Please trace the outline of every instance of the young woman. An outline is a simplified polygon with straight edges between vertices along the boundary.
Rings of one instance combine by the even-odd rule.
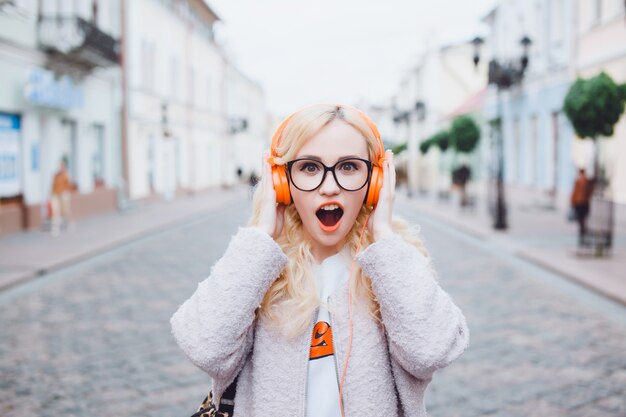
[[[213,378],[213,399],[218,405],[225,389],[237,378],[234,412],[239,416],[426,416],[423,394],[435,370],[444,367],[460,355],[468,345],[469,333],[463,314],[439,285],[426,251],[413,230],[405,222],[392,218],[395,178],[392,152],[385,152],[377,128],[364,113],[350,106],[317,104],[299,111],[282,123],[274,137],[270,156],[263,156],[264,171],[254,199],[252,217],[248,227],[240,228],[208,277],[170,319],[174,337],[189,359]]]

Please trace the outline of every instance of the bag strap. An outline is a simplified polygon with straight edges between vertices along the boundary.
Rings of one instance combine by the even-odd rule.
[[[227,387],[222,396],[219,408],[216,407],[213,397],[212,389],[205,398],[196,412],[190,417],[232,417],[234,414],[234,399],[235,399],[238,375],[233,382]]]
[[[227,387],[222,396],[219,407],[218,412],[225,412],[230,417],[234,415],[234,400],[235,398],[238,379],[238,375],[233,382]]]

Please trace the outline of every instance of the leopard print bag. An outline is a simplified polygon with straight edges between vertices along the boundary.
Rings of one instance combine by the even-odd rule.
[[[225,391],[221,399],[219,409],[216,406],[213,400],[213,395],[211,390],[208,395],[207,395],[196,412],[190,417],[233,417],[234,413],[234,400],[236,391],[237,377]]]

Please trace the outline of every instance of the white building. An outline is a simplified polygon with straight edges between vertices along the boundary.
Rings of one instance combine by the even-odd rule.
[[[484,88],[485,82],[485,64],[475,68],[472,59],[473,50],[470,43],[436,47],[423,54],[418,63],[402,80],[394,99],[396,130],[396,136],[408,145],[406,155],[409,194],[418,191],[431,191],[446,189],[451,185],[449,172],[441,173],[440,165],[450,165],[449,155],[442,160],[437,149],[431,149],[424,157],[419,151],[419,144],[441,129],[447,128],[450,122],[450,114],[456,109]]]
[[[79,217],[114,209],[116,202],[115,186],[120,170],[119,152],[120,73],[118,64],[117,43],[119,36],[119,1],[79,1],[66,0],[52,1],[18,0],[0,3],[0,156],[0,235],[39,226],[46,217],[52,179],[62,157],[67,159],[71,176],[78,188],[72,199],[74,216]]]
[[[521,82],[506,89],[501,88],[499,98],[497,88],[491,84],[486,100],[483,114],[486,122],[484,130],[500,122],[504,144],[504,177],[506,182],[534,192],[539,199],[545,198],[552,203],[564,205],[572,185],[574,170],[571,155],[573,131],[562,110],[563,102],[571,83],[569,68],[573,50],[572,17],[572,0],[501,0],[484,20],[491,29],[483,51],[502,66],[512,65],[519,69],[523,50],[520,40],[526,36],[533,42],[528,49],[528,64]],[[492,135],[497,136],[495,130]]]
[[[54,1],[16,0],[0,3],[0,197],[0,234],[38,227],[46,219],[52,179],[62,158],[67,159],[71,176],[77,186],[71,202],[75,219],[116,208],[118,197],[123,195],[136,199],[158,196],[172,199],[179,190],[192,191],[236,182],[238,167],[246,176],[257,166],[262,150],[268,146],[267,113],[262,89],[238,71],[213,38],[213,26],[219,18],[203,0],[62,0]]]
[[[229,125],[230,139],[227,139],[225,147],[230,153],[224,160],[222,181],[224,185],[230,185],[239,180],[236,176],[237,172],[241,171],[241,180],[249,179],[250,175],[260,176],[261,158],[264,151],[269,151],[272,132],[270,132],[270,119],[267,109],[263,89],[256,83],[245,76],[233,65],[226,61],[226,112]]]
[[[266,136],[264,100],[262,90],[237,71],[214,40],[213,29],[219,18],[203,0],[134,0],[125,2],[124,31],[125,35],[123,68],[126,80],[126,173],[129,195],[133,200],[159,194],[169,199],[179,191],[194,191],[216,186],[232,184],[235,180],[237,168],[250,169],[249,156],[257,154],[256,143],[263,142]]]

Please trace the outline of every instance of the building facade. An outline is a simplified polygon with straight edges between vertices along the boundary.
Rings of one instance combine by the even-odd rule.
[[[214,26],[220,19],[204,0],[135,0],[124,2],[124,53],[123,69],[125,76],[125,149],[126,153],[128,194],[131,199],[142,199],[157,195],[170,199],[178,192],[193,192],[211,187],[234,184],[238,169],[252,171],[252,157],[259,155],[267,134],[265,102],[262,89],[239,72],[229,61],[224,52],[214,39]]]
[[[441,46],[431,49],[422,55],[419,61],[407,75],[402,79],[394,100],[396,136],[407,144],[406,162],[408,194],[420,192],[448,191],[451,183],[452,151],[442,155],[436,147],[431,148],[426,155],[422,155],[419,150],[420,143],[427,139],[438,131],[449,127],[451,114],[468,100],[484,89],[486,65],[482,64],[475,68],[472,59],[472,48],[470,43]]]
[[[215,41],[213,29],[219,19],[204,0],[104,0],[74,1],[17,0],[0,3],[0,190],[0,235],[43,226],[48,218],[52,180],[62,160],[66,161],[77,192],[72,193],[71,205],[74,219],[113,210],[131,200],[157,198],[172,199],[180,192],[193,192],[211,187],[231,185],[254,171],[258,174],[262,150],[269,147],[268,118],[263,89],[239,71]]]
[[[49,1],[17,0],[0,5],[0,106],[0,234],[12,233],[40,226],[47,219],[52,180],[61,160],[65,159],[77,191],[72,197],[73,215],[77,218],[112,209],[116,206],[116,184],[120,168],[119,153],[120,71],[118,63],[119,1],[91,1],[77,2],[69,0]]]
[[[626,4],[621,0],[574,0],[574,51],[571,67],[571,78],[590,78],[604,71],[617,83],[626,83]],[[600,160],[604,163],[609,182],[607,191],[614,201],[621,205],[621,211],[626,211],[626,151],[626,115],[622,115],[611,138],[600,138]],[[572,155],[576,166],[587,168],[587,172],[593,172],[593,146],[590,140],[575,139]]]
[[[260,85],[247,77],[226,59],[225,65],[226,79],[226,112],[228,123],[228,131],[225,148],[229,154],[224,160],[222,172],[222,184],[228,186],[240,181],[248,180],[251,175],[259,177],[261,173],[261,157],[265,151],[269,151],[272,132],[270,132],[271,123],[266,104],[264,92]]]
[[[137,0],[124,2],[123,28],[124,32],[123,68],[125,79],[125,136],[128,194],[131,199],[146,198],[156,194],[172,199],[178,189],[196,190],[217,184],[219,180],[220,162],[219,144],[226,129],[222,89],[223,67],[221,54],[213,39],[213,24],[219,19],[203,1],[182,1]]]
[[[575,168],[571,156],[573,131],[562,110],[563,102],[571,83],[569,66],[573,51],[573,33],[571,24],[573,16],[572,2],[568,0],[536,0],[532,1],[514,0],[502,0],[484,19],[490,29],[486,46],[489,56],[503,66],[511,65],[519,67],[524,51],[520,41],[526,35],[532,42],[528,49],[528,65],[520,82],[506,89],[490,86],[483,111],[485,123],[484,128],[493,138],[499,133],[491,131],[501,126],[504,145],[504,178],[507,183],[537,191],[537,196],[544,197],[552,204],[565,205],[574,177]]]

